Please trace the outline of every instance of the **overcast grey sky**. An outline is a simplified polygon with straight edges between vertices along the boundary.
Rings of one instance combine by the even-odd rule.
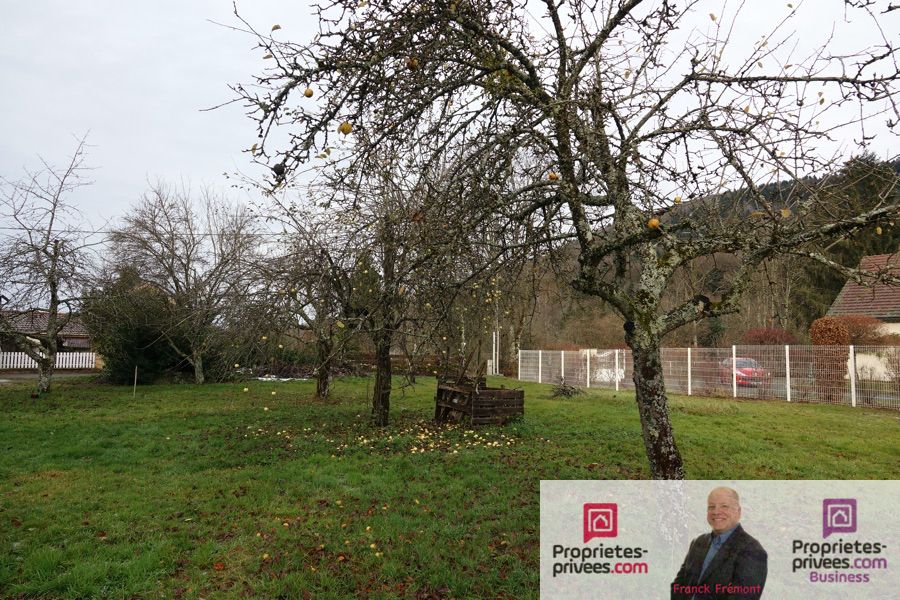
[[[147,178],[189,179],[195,184],[228,185],[221,173],[248,168],[247,155],[240,152],[256,140],[253,125],[237,104],[208,113],[200,111],[232,98],[228,83],[245,82],[265,65],[250,37],[209,22],[237,25],[230,0],[154,0],[148,3],[116,0],[63,1],[59,0],[30,0],[26,2],[3,1],[0,22],[0,129],[0,175],[18,179],[25,164],[36,168],[38,154],[55,164],[62,164],[75,148],[75,137],[88,133],[89,148],[86,163],[93,168],[93,185],[78,192],[78,205],[91,222],[122,214],[146,189]],[[281,24],[285,35],[306,39],[316,30],[307,1],[254,0],[238,3],[242,15],[265,32],[275,23]]]
[[[0,22],[0,149],[0,175],[17,179],[23,165],[36,166],[38,154],[55,164],[62,163],[75,147],[75,137],[87,132],[90,145],[86,163],[93,167],[93,185],[77,193],[77,203],[92,224],[120,215],[146,191],[148,178],[190,179],[194,185],[228,186],[222,174],[240,169],[252,173],[247,155],[240,153],[255,141],[255,129],[237,104],[208,113],[201,110],[232,98],[228,83],[246,82],[265,66],[250,37],[209,22],[236,25],[230,0],[155,0],[151,2],[32,0],[26,2],[3,0]],[[835,46],[865,46],[872,36],[872,24],[861,19],[845,22],[842,0],[798,1],[801,45],[822,42],[836,23]],[[264,32],[277,22],[283,27],[277,36],[297,41],[310,39],[316,28],[309,1],[245,0],[237,4],[243,16]],[[735,42],[749,47],[759,34],[790,11],[785,0],[753,0],[745,5]],[[710,27],[709,13],[732,14],[740,2],[716,0],[697,11],[697,27]],[[900,10],[884,17],[881,24],[889,36],[900,39]],[[896,137],[882,136],[872,148],[882,156],[896,155]],[[539,3],[531,13],[540,18]],[[235,191],[235,199],[247,197]]]

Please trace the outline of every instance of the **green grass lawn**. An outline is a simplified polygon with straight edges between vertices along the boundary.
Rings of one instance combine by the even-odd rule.
[[[633,394],[594,390],[569,400],[550,400],[550,386],[526,383],[526,418],[503,428],[437,427],[431,423],[435,379],[421,378],[418,387],[394,391],[390,427],[378,431],[368,425],[367,379],[338,380],[332,402],[313,401],[311,383],[268,383],[140,388],[135,399],[131,390],[77,381],[60,382],[50,395],[37,401],[28,398],[29,384],[0,385],[0,597],[111,598],[313,597],[318,598],[522,598],[538,596],[539,486],[540,479],[624,479],[648,477]],[[845,407],[678,397],[672,400],[675,432],[691,479],[895,479],[900,477],[900,413]]]

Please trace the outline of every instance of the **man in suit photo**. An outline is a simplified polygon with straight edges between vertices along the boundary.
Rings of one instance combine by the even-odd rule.
[[[713,530],[694,539],[691,543],[684,561],[671,587],[671,600],[757,600],[761,598],[767,575],[767,553],[756,539],[749,535],[740,525],[741,512],[740,499],[736,491],[727,487],[717,487],[709,493],[707,505],[707,521]]]

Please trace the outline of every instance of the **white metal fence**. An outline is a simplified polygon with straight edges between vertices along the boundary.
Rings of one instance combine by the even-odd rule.
[[[56,355],[55,369],[94,369],[96,365],[96,354],[92,352],[63,352]],[[0,370],[32,370],[37,368],[37,363],[26,354],[22,352],[0,352]]]
[[[791,402],[810,402],[900,409],[900,346],[733,346],[729,348],[663,348],[661,357],[666,388],[670,392],[689,395],[773,399],[781,399]],[[541,350],[522,350],[519,354],[518,379],[528,381],[621,389],[634,389],[631,350],[613,349],[603,350],[591,349],[575,351]]]

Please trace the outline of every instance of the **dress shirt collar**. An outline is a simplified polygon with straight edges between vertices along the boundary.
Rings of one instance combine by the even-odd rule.
[[[730,529],[718,534],[714,532],[711,533],[711,542],[719,547],[725,543],[732,534],[737,528],[739,524],[734,527]]]

